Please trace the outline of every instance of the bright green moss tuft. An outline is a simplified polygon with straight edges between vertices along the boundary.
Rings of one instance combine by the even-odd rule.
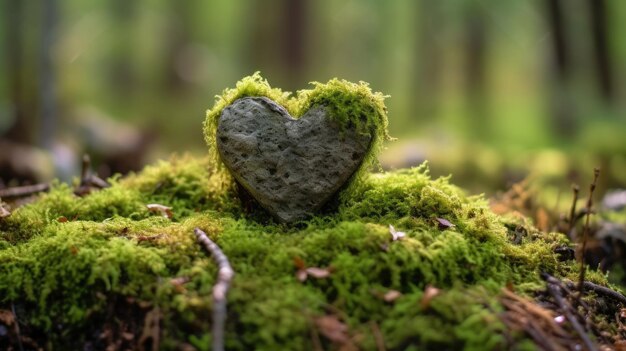
[[[133,326],[134,340],[139,340],[147,313],[160,314],[161,349],[174,350],[186,343],[208,351],[211,339],[211,291],[218,271],[213,261],[196,243],[192,228],[201,227],[225,251],[236,273],[229,296],[229,309],[226,328],[228,350],[311,350],[316,317],[333,314],[349,327],[349,335],[360,349],[376,349],[371,325],[379,326],[388,349],[503,349],[506,341],[502,337],[503,326],[497,318],[499,290],[512,283],[520,293],[530,294],[543,286],[538,273],[546,272],[562,278],[575,278],[578,267],[574,262],[560,262],[553,249],[566,242],[563,235],[542,233],[515,218],[495,216],[481,197],[468,197],[447,178],[431,179],[426,165],[408,170],[363,176],[354,189],[339,199],[337,209],[292,226],[258,222],[247,211],[211,161],[184,156],[162,161],[122,180],[112,180],[112,187],[81,198],[75,196],[69,187],[59,184],[37,201],[18,209],[0,223],[0,310],[15,306],[23,323],[56,349],[82,349],[86,341],[101,333],[105,323],[115,330],[116,320]],[[298,281],[296,261],[331,271],[327,278]],[[173,207],[174,217],[170,220],[145,209],[149,202]],[[442,291],[425,307],[421,301],[428,284]],[[381,297],[391,289],[403,293],[395,302],[385,302]],[[389,225],[407,234],[403,240],[392,241]],[[589,279],[606,285],[606,277],[590,271]],[[521,225],[525,232],[517,241],[511,231]],[[529,346],[523,335],[515,335],[516,344]],[[441,227],[437,218],[449,220],[455,227]],[[323,347],[333,349],[332,343],[321,335]]]
[[[211,340],[211,293],[218,268],[194,240],[193,228],[202,227],[222,249],[237,273],[230,294],[226,332],[228,349],[293,350],[312,349],[316,318],[332,313],[348,326],[351,339],[362,349],[376,349],[371,325],[379,326],[388,349],[503,349],[505,344],[497,299],[501,289],[512,283],[521,294],[530,294],[544,286],[538,275],[543,271],[562,278],[577,279],[577,264],[559,261],[553,249],[568,242],[561,234],[539,232],[523,220],[493,215],[483,197],[469,197],[446,178],[430,179],[427,166],[381,174],[367,173],[388,133],[383,94],[372,92],[366,83],[352,83],[336,79],[293,95],[274,89],[257,72],[223,93],[208,114],[203,128],[210,151],[208,158],[198,159],[186,155],[162,161],[124,179],[110,179],[112,187],[78,198],[69,186],[56,183],[48,193],[0,221],[0,310],[15,305],[23,322],[48,345],[58,349],[81,349],[112,320],[135,326],[130,331],[138,341],[148,313],[160,314],[161,348],[174,350],[186,343],[207,351]],[[280,103],[296,118],[316,104],[328,106],[341,126],[352,125],[373,137],[367,157],[345,190],[322,214],[291,227],[258,221],[257,213],[241,203],[215,149],[215,131],[221,110],[237,99],[246,96],[266,96]],[[296,262],[330,271],[328,278],[310,278],[303,282],[296,278]],[[170,220],[146,209],[151,202],[171,207],[174,215]],[[442,291],[424,306],[424,290],[429,284]],[[396,301],[387,302],[381,297],[391,289],[403,293]],[[402,240],[392,241],[389,225],[407,234]],[[606,285],[606,276],[590,271],[588,279]],[[514,336],[519,348],[530,346],[522,334]],[[331,342],[322,337],[323,348],[332,348]]]

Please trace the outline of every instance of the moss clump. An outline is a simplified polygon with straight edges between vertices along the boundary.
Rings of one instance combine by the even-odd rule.
[[[78,199],[67,186],[58,184],[36,202],[18,209],[0,224],[0,309],[15,308],[26,333],[56,349],[81,349],[88,345],[107,345],[100,335],[133,335],[128,347],[144,342],[151,318],[159,320],[160,348],[172,350],[191,345],[200,350],[209,350],[211,323],[211,290],[216,278],[216,266],[194,241],[193,227],[201,227],[223,249],[237,273],[230,292],[226,332],[228,350],[307,350],[318,336],[326,349],[341,346],[326,338],[315,320],[331,314],[347,325],[349,339],[361,349],[376,349],[372,326],[378,326],[388,349],[503,349],[503,326],[497,319],[499,290],[512,283],[520,293],[529,294],[544,285],[538,276],[542,270],[558,277],[574,277],[577,267],[573,262],[560,262],[552,250],[566,240],[559,234],[546,234],[508,218],[494,215],[481,197],[468,197],[446,178],[430,179],[426,165],[414,169],[364,176],[351,194],[339,200],[337,212],[319,215],[294,227],[256,222],[247,212],[210,160],[183,156],[160,162],[129,178],[112,180],[112,187]],[[329,268],[330,274],[327,278],[298,281],[296,262],[304,262],[307,267]],[[159,203],[173,208],[174,216],[171,220],[146,211],[147,203]],[[424,290],[430,284],[442,292],[424,305]],[[407,233],[404,239],[393,242],[388,228],[390,224]],[[524,225],[525,234],[513,241],[510,228]],[[389,303],[381,297],[392,289],[403,294]],[[442,228],[436,218],[448,219],[455,227]],[[603,275],[591,274],[595,282],[607,283]],[[523,335],[516,335],[518,343],[528,343]]]
[[[354,187],[363,177],[371,166],[377,166],[377,155],[381,149],[384,141],[390,139],[387,130],[388,123],[386,109],[384,102],[385,96],[378,92],[372,92],[367,83],[363,82],[355,83],[335,78],[326,83],[312,82],[312,89],[298,91],[295,95],[270,86],[268,82],[257,72],[251,76],[245,77],[236,84],[235,88],[224,90],[221,96],[217,96],[215,104],[207,113],[204,125],[204,135],[209,148],[209,158],[217,167],[228,178],[216,147],[215,139],[218,121],[222,110],[240,98],[254,96],[268,97],[284,107],[295,118],[300,117],[313,106],[324,105],[331,111],[331,117],[343,127],[352,126],[360,133],[371,136],[372,140],[361,165],[352,177],[343,193],[348,198],[354,191]]]

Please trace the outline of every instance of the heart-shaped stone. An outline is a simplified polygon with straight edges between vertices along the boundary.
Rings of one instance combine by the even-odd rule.
[[[298,119],[294,119],[283,107],[264,97],[245,97],[237,100],[222,111],[219,118],[216,138],[218,151],[222,160],[237,181],[269,212],[282,222],[290,223],[308,217],[321,207],[338,191],[360,166],[371,142],[371,136],[358,133],[352,125],[342,127],[330,117],[330,110],[323,106],[314,106]]]

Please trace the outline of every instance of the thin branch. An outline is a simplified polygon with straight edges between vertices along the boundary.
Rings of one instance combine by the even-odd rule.
[[[24,351],[20,329],[19,326],[19,322],[16,314],[15,307],[14,303],[12,301],[11,305],[12,313],[15,320],[15,328],[18,345],[20,351]]]
[[[626,297],[620,293],[616,291],[606,287],[598,285],[589,281],[584,281],[583,286],[584,284],[584,289],[592,291],[599,295],[603,295],[623,304],[626,308]],[[567,284],[572,287],[575,285],[572,283]]]
[[[597,182],[600,172],[599,168],[594,168],[594,177],[593,181],[590,186],[589,194],[586,205],[586,213],[585,224],[583,228],[582,243],[580,255],[580,270],[578,290],[579,290],[579,296],[583,295],[586,268],[585,265],[585,257],[586,246],[588,238],[590,225],[590,215],[592,210],[593,200],[593,194],[595,190]]]
[[[558,285],[548,282],[547,285],[548,292],[552,295],[555,301],[563,313],[574,329],[583,341],[588,351],[597,351],[598,349],[594,343],[590,340],[585,330],[578,320],[571,312],[571,307],[567,301],[563,296],[561,292],[561,289]]]
[[[231,266],[227,257],[222,251],[219,246],[209,239],[205,232],[195,227],[194,232],[198,241],[206,250],[210,252],[214,260],[218,266],[218,277],[217,282],[213,287],[213,328],[212,332],[213,346],[213,351],[224,351],[224,329],[226,317],[226,296],[232,279],[235,273]]]
[[[0,189],[0,198],[16,198],[29,196],[40,192],[44,192],[49,190],[50,186],[48,183],[37,184],[24,186],[12,187],[8,188]]]
[[[576,206],[578,198],[579,192],[579,186],[575,184],[572,185],[573,197],[572,204],[570,212],[569,221],[568,220],[569,225],[567,233],[570,238],[573,238],[572,235],[576,220],[575,215],[576,217]]]
[[[82,160],[81,174],[81,178],[80,182],[78,186],[74,192],[77,196],[84,196],[90,194],[94,188],[99,189],[108,188],[110,184],[93,173],[91,169],[91,160],[89,154],[84,154]]]

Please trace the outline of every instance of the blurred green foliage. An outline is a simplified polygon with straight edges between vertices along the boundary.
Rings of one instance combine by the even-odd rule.
[[[408,143],[418,139],[415,156],[392,144],[386,157],[399,167],[429,159],[434,173],[461,173],[460,184],[464,185],[462,164],[485,169],[481,176],[501,173],[501,164],[520,173],[528,172],[526,156],[555,149],[579,172],[591,173],[590,165],[626,165],[626,147],[621,136],[626,130],[626,41],[620,39],[626,27],[626,3],[618,0],[542,0],[524,1],[470,0],[395,0],[391,1],[357,0],[186,1],[142,0],[83,1],[73,0],[44,2],[4,0],[2,12],[6,25],[0,28],[0,76],[0,135],[49,149],[48,134],[57,139],[75,139],[74,125],[96,111],[108,118],[127,122],[160,137],[148,153],[156,158],[172,151],[204,150],[200,124],[216,96],[244,76],[260,70],[273,86],[289,91],[307,88],[310,81],[326,81],[334,77],[371,83],[372,89],[391,95],[387,101],[391,134]],[[610,186],[626,186],[624,175],[610,178]],[[489,158],[479,159],[469,151],[478,149]],[[449,167],[450,154],[463,161]],[[559,174],[566,177],[570,167],[564,167]],[[500,179],[485,179],[494,184],[501,184]]]

